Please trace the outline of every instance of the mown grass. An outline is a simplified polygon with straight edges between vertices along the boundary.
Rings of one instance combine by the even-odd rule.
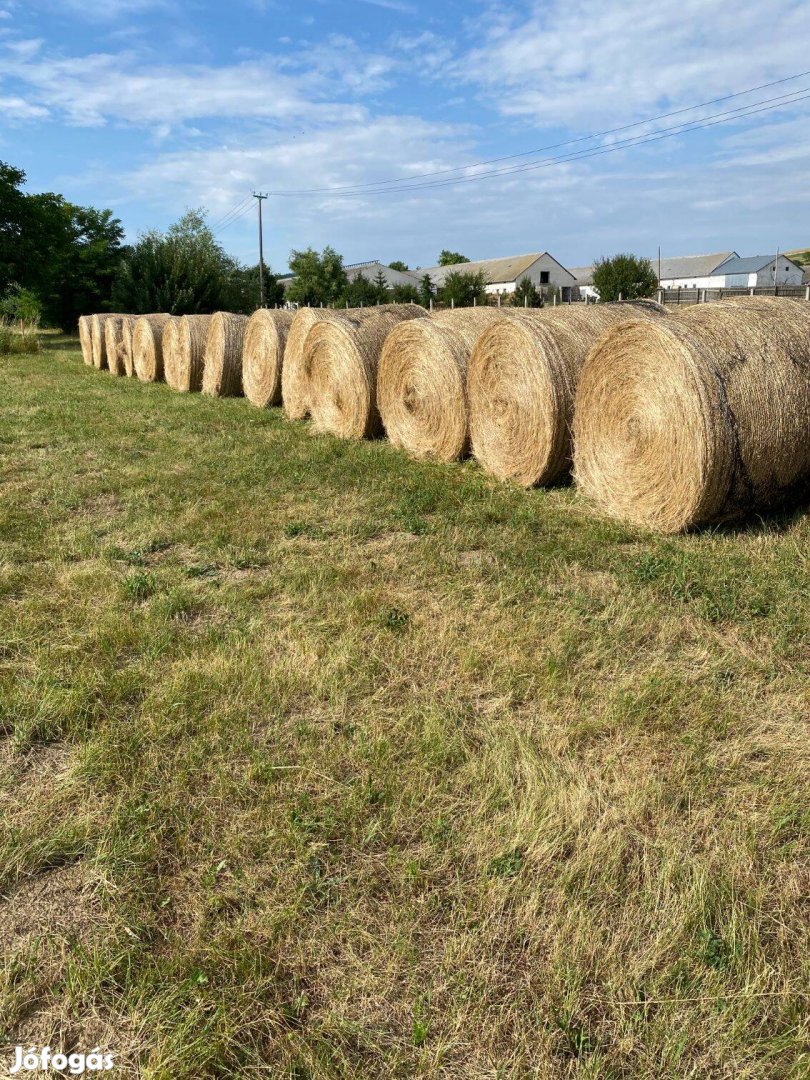
[[[102,1040],[117,1055],[119,1074],[192,1078],[256,1074],[295,1077],[802,1077],[808,1075],[810,825],[808,561],[810,518],[802,512],[672,540],[600,520],[568,489],[527,493],[494,484],[474,466],[415,464],[383,442],[344,445],[237,400],[215,402],[85,369],[72,342],[54,341],[41,357],[2,360],[0,561],[0,928],[6,935],[0,984],[0,1040],[91,1048]]]

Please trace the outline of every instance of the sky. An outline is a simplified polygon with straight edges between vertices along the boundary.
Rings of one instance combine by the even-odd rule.
[[[111,208],[131,241],[148,228],[164,229],[188,208],[204,207],[223,247],[246,263],[257,262],[256,191],[271,192],[264,205],[265,257],[277,273],[285,270],[291,248],[335,246],[347,262],[402,259],[411,267],[434,265],[443,247],[476,259],[547,250],[566,266],[581,266],[618,251],[670,256],[731,250],[747,255],[810,246],[810,99],[775,100],[810,88],[810,75],[695,110],[697,105],[810,70],[810,4],[805,0],[689,0],[660,4],[644,0],[434,0],[230,1],[226,4],[161,0],[0,0],[0,159],[26,170],[30,191],[57,191],[73,202]],[[626,141],[697,121],[714,125],[633,146]],[[718,114],[756,106],[764,111],[722,118]]]

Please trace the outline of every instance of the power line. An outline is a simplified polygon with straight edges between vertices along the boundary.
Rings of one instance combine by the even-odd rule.
[[[799,91],[711,116],[699,121],[690,121],[664,130],[622,140],[607,147],[593,147],[567,155],[549,158],[465,177],[457,177],[414,184],[397,188],[395,192],[407,192],[472,183],[507,175],[512,175],[603,155],[690,133],[801,102],[810,97],[810,88],[806,87]],[[355,198],[396,193],[391,189],[378,188],[370,190],[350,189],[327,189],[322,193],[324,197],[345,198]],[[305,190],[271,190],[270,194],[282,197],[295,197],[308,196],[312,192]]]
[[[716,104],[753,93],[810,75],[808,70],[727,95],[631,123],[611,128],[589,135],[584,135],[531,150],[455,167],[414,174],[372,182],[329,188],[301,189],[272,192],[277,195],[291,194],[334,194],[344,191],[354,191],[366,188],[374,188],[458,172],[464,169],[477,168],[523,157],[530,157],[540,153],[570,145],[605,137]]]

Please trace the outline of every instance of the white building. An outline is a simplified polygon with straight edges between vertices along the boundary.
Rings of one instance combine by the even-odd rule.
[[[593,266],[570,268],[570,272],[576,279],[575,296],[582,300],[595,301],[599,300],[599,293],[593,285]]]
[[[720,267],[730,259],[739,257],[736,251],[711,254],[661,259],[659,278],[659,287],[666,289],[685,289],[721,287],[716,284],[715,276],[720,273]],[[653,261],[654,270],[658,271],[658,265]]]
[[[717,285],[709,287],[772,287],[776,285],[801,285],[803,281],[803,267],[784,255],[779,255],[778,259],[772,254],[744,258],[734,257],[728,260],[718,267],[713,277]]]
[[[567,299],[576,284],[575,276],[547,252],[516,256],[441,266],[422,268],[414,272],[420,280],[427,273],[436,288],[440,288],[450,272],[474,273],[483,272],[487,282],[486,291],[490,294],[509,294],[514,292],[519,281],[527,277],[537,288],[554,286],[561,290],[563,300]]]

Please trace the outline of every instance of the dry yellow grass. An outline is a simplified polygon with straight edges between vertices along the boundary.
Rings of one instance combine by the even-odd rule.
[[[160,313],[141,316],[136,319],[132,332],[132,362],[134,373],[141,382],[154,382],[163,380],[162,336],[165,325],[173,317],[168,314]]]

